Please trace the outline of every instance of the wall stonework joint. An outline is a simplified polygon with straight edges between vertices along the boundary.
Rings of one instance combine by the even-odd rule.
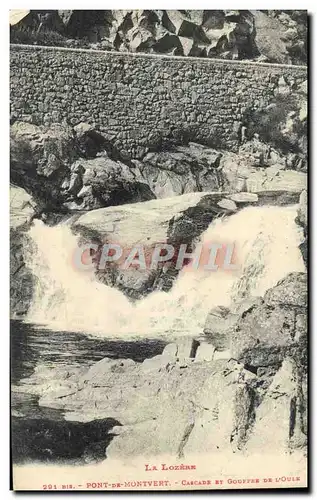
[[[189,134],[192,140],[216,146],[236,149],[240,129],[247,111],[269,105],[273,100],[279,80],[283,77],[292,87],[293,91],[307,78],[307,67],[275,65],[194,58],[167,57],[140,55],[132,58],[130,54],[87,50],[72,50],[50,47],[16,46],[12,44],[10,53],[11,85],[11,120],[22,120],[45,125],[66,120],[71,125],[86,122],[92,124],[129,157],[141,157],[148,148],[155,147],[162,139],[182,133]]]

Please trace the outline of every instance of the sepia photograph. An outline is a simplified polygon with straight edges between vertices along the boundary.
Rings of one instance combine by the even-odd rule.
[[[9,10],[10,58],[10,282],[11,457],[13,491],[159,491],[307,489],[308,327],[307,299],[308,247],[308,10],[85,10]]]

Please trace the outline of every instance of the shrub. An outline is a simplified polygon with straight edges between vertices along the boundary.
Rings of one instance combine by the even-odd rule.
[[[10,43],[21,44],[37,45],[54,46],[63,46],[67,45],[67,39],[57,32],[55,31],[44,29],[39,31],[28,27],[11,27],[10,32]]]

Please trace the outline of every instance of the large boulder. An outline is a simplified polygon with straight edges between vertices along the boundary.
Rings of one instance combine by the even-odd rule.
[[[251,173],[250,175],[246,180],[246,185],[247,191],[255,193],[274,191],[284,191],[296,193],[301,193],[307,186],[307,175],[306,173],[289,170],[282,170],[278,168],[272,169],[259,169],[255,172]]]
[[[307,275],[304,273],[296,272],[288,274],[284,279],[279,281],[275,287],[268,290],[263,298],[268,306],[279,306],[300,307],[305,308],[307,305]]]
[[[253,366],[265,366],[277,364],[282,361],[285,355],[282,349],[292,344],[295,334],[295,311],[289,310],[284,307],[276,307],[272,310],[268,305],[264,304],[248,311],[238,322],[231,338],[231,350],[232,356],[236,359],[241,360]]]
[[[59,367],[51,367],[43,371],[37,370],[16,389],[21,392],[38,394],[40,405],[62,410],[67,420],[90,422],[104,418],[114,419],[117,424],[112,431],[114,438],[110,445],[103,443],[103,455],[117,460],[166,455],[183,460],[203,451],[220,458],[226,453],[226,460],[236,455],[242,460],[246,453],[254,451],[257,443],[263,443],[266,451],[270,453],[265,438],[271,443],[276,429],[276,422],[279,421],[278,438],[281,455],[295,448],[302,449],[305,445],[305,428],[303,424],[305,409],[304,398],[299,399],[300,392],[304,386],[293,358],[286,356],[279,366],[260,367],[257,371],[235,360],[219,360],[201,357],[204,344],[187,338],[165,346],[163,353],[137,364],[131,360],[112,360],[105,358],[85,370],[75,368],[62,373]]]
[[[11,127],[11,177],[13,182],[30,192],[39,205],[39,211],[46,211],[65,212],[73,210],[87,210],[105,206],[148,200],[155,197],[136,166],[130,162],[125,163],[116,149],[88,123],[81,123],[72,128],[66,125],[57,123],[46,127],[23,122],[15,122]]]
[[[204,333],[209,341],[218,351],[226,350],[230,347],[232,331],[239,317],[238,315],[231,313],[229,309],[221,306],[218,306],[210,311],[207,317],[204,329]]]
[[[60,189],[61,185],[68,174],[69,166],[76,156],[76,148],[74,135],[71,128],[62,124],[54,124],[49,127],[41,126],[23,122],[15,122],[11,127],[10,147],[11,177],[12,182],[24,188],[31,193],[41,208],[45,207],[48,210],[59,210],[62,206],[64,199]]]
[[[257,10],[252,12],[256,34],[255,39],[256,46],[262,57],[268,61],[287,64],[306,64],[307,13],[303,11],[268,10],[264,11]]]
[[[23,188],[14,185],[10,185],[10,227],[15,229],[20,228],[25,228],[29,227],[30,222],[37,211],[37,205],[35,201],[30,194],[26,192]]]
[[[222,187],[222,177],[219,167],[219,163],[222,153],[216,150],[194,143],[190,143],[185,146],[178,146],[168,151],[152,152],[147,154],[142,161],[142,174],[152,190],[158,198],[162,198],[194,191],[219,191]]]
[[[89,160],[80,159],[71,165],[69,182],[64,182],[63,187],[66,194],[70,199],[66,204],[69,208],[85,209],[89,210],[102,207],[149,200],[155,198],[149,187],[146,183],[136,180],[141,178],[140,173],[134,171],[125,164],[119,161],[115,161],[109,158],[107,154],[103,152],[103,155]]]
[[[120,244],[123,251],[120,259],[116,265],[97,272],[98,279],[103,282],[114,285],[125,292],[129,297],[138,298],[157,288],[166,290],[170,289],[178,272],[175,268],[179,245],[187,243],[190,252],[192,243],[202,232],[206,230],[212,220],[219,216],[232,213],[232,209],[223,208],[217,205],[219,200],[224,198],[221,193],[204,193],[200,192],[187,194],[162,200],[153,200],[136,204],[130,204],[93,210],[80,216],[73,224],[73,230],[80,233],[85,240],[91,241],[92,232],[101,244],[106,243]],[[172,244],[174,248],[174,255],[167,267],[160,264],[156,270],[149,269],[155,244],[164,243]],[[123,270],[121,265],[127,258],[134,247],[141,245],[145,256],[146,269],[141,269],[137,265]]]
[[[99,234],[103,241],[106,236],[110,235],[114,241],[121,242],[127,246],[132,246],[139,242],[145,244],[154,244],[160,242],[166,242],[171,220],[177,220],[188,209],[195,206],[204,200],[210,208],[213,206],[213,200],[218,200],[222,196],[217,193],[191,193],[173,198],[167,198],[164,200],[152,200],[139,204],[129,204],[120,206],[103,208],[88,212],[82,215],[74,222],[73,227],[84,228],[95,231]],[[219,214],[223,210],[219,208]]]
[[[279,63],[290,64],[291,62],[291,58],[288,52],[286,43],[283,38],[283,35],[285,31],[283,24],[278,20],[268,16],[267,14],[256,9],[253,13],[255,30],[256,30],[256,45],[261,55],[265,56],[270,61]]]
[[[11,173],[12,181],[30,192],[39,205],[39,211],[62,212],[85,210],[149,200],[155,198],[166,198],[192,192],[229,192],[233,193],[248,192],[254,193],[253,198],[249,195],[243,195],[245,201],[247,196],[252,201],[256,201],[256,193],[284,192],[295,194],[306,188],[306,173],[285,169],[287,158],[259,140],[253,140],[243,144],[238,153],[217,150],[192,142],[182,146],[175,144],[188,142],[183,132],[173,132],[166,147],[161,143],[161,151],[147,153],[141,161],[132,161],[124,158],[117,149],[90,124],[81,122],[73,128],[63,124],[54,124],[49,127],[16,121],[11,128]],[[235,194],[236,198],[231,200],[241,203],[241,195]]]
[[[299,193],[306,188],[307,178],[306,172],[296,171],[298,163],[298,155],[295,155],[291,163],[287,155],[280,152],[273,148],[270,144],[259,139],[257,133],[252,139],[241,144],[238,153],[227,152],[223,151],[220,158],[218,175],[221,176],[222,184],[223,188],[234,193],[245,191],[253,193],[267,193],[274,192]]]
[[[307,302],[307,275],[303,273],[290,273],[273,287],[266,292],[263,302],[255,304],[243,312],[236,324],[231,335],[231,354],[235,359],[256,367],[274,365],[280,365],[286,355],[294,349],[298,349],[299,342],[304,341],[307,335],[307,326],[305,322]]]
[[[257,417],[248,444],[248,449],[250,453],[255,453],[260,447],[262,453],[278,454],[282,451],[286,452],[291,450],[295,447],[304,449],[307,442],[307,437],[301,427],[301,423],[303,416],[303,408],[299,409],[298,400],[299,388],[296,366],[292,358],[286,357],[284,360],[280,369],[275,375],[269,387],[257,412]]]
[[[75,158],[76,154],[75,140],[73,130],[69,126],[58,123],[52,124],[50,127],[40,126],[24,122],[16,121],[11,127],[11,141],[12,161],[18,167],[23,168],[20,162],[26,154],[31,167],[35,169],[37,175],[48,178],[61,169]]]

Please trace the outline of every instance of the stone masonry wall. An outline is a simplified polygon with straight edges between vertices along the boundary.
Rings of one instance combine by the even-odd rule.
[[[161,138],[171,136],[181,131],[189,133],[192,139],[218,147],[235,148],[238,143],[239,131],[248,110],[268,105],[272,101],[278,85],[291,85],[293,92],[307,77],[307,67],[180,57],[108,52],[88,50],[11,45],[11,120],[31,121],[36,124],[48,124],[65,120],[73,126],[83,121],[93,124],[123,152],[132,157],[141,157],[149,147],[159,145]]]

